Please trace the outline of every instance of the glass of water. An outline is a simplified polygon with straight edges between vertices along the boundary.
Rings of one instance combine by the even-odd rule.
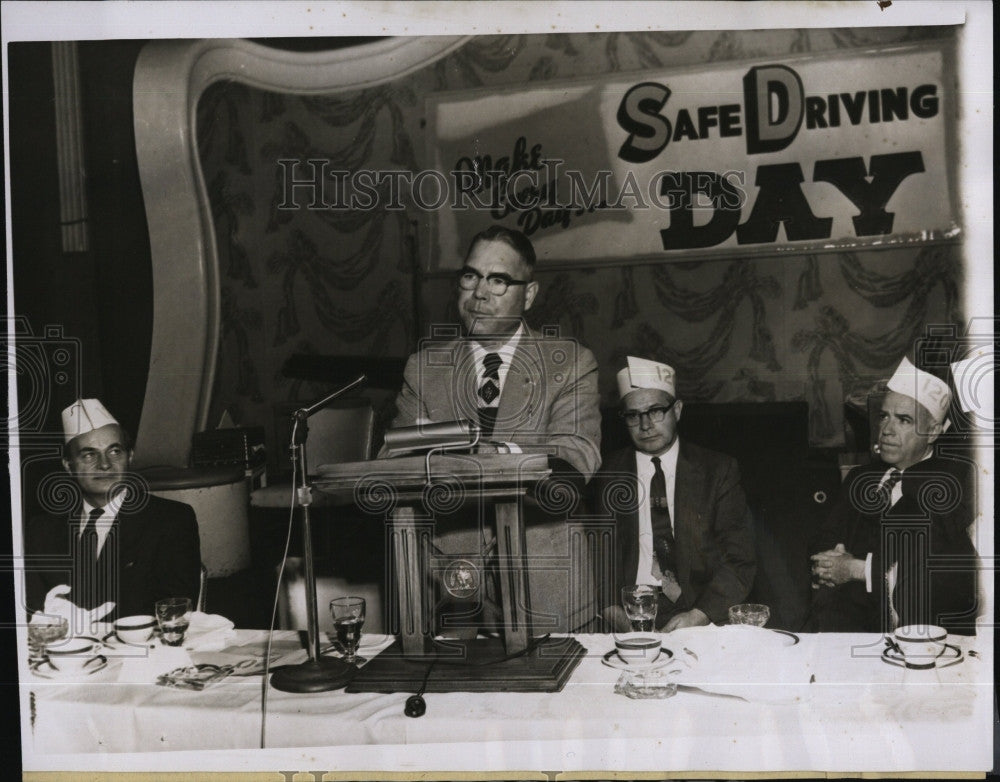
[[[183,642],[190,623],[192,604],[190,598],[169,598],[155,602],[155,613],[161,634],[161,640],[164,645],[171,646],[180,646]]]
[[[632,631],[652,631],[657,613],[658,596],[656,587],[649,585],[634,585],[622,587],[621,591],[623,607],[631,625]]]
[[[364,598],[352,596],[333,598],[330,605],[337,641],[344,651],[345,662],[352,664],[364,662],[362,658],[357,657],[356,653],[360,640],[365,617],[366,603]]]

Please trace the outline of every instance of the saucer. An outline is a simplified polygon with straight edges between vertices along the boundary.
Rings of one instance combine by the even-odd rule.
[[[100,643],[107,648],[114,650],[130,649],[151,648],[156,646],[157,635],[153,635],[147,642],[136,644],[126,642],[117,636],[116,631],[112,631],[100,638]]]
[[[675,662],[673,652],[665,647],[661,647],[659,657],[651,663],[638,665],[636,664],[631,664],[620,656],[617,649],[612,649],[603,656],[602,663],[607,666],[618,670],[638,672],[636,671],[650,671],[655,670]]]
[[[37,676],[48,679],[58,680],[75,679],[79,677],[92,675],[104,669],[108,663],[107,658],[101,654],[90,660],[82,669],[67,671],[54,668],[47,659],[32,668],[32,673]]]
[[[926,670],[946,667],[960,663],[964,658],[964,654],[960,648],[951,644],[945,644],[945,649],[943,653],[932,661],[918,664],[914,663],[907,664],[901,652],[891,648],[886,648],[881,655],[882,661],[889,664],[914,670]]]

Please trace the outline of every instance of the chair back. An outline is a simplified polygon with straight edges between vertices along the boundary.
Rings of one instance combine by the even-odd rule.
[[[371,459],[375,416],[370,400],[358,397],[335,400],[330,404],[314,413],[308,420],[308,434],[306,442],[306,458],[309,472],[313,474],[320,465],[367,460]],[[280,461],[279,466],[282,471],[289,469],[288,445],[291,433],[291,415],[299,405],[292,403],[283,403],[275,408],[277,444]]]

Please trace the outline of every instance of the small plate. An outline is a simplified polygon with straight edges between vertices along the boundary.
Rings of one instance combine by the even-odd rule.
[[[918,664],[912,664],[907,665],[901,652],[891,648],[886,648],[882,654],[882,661],[889,664],[914,670],[927,670],[946,667],[960,663],[964,658],[964,654],[960,648],[951,644],[945,644],[945,651],[931,662]]]
[[[71,671],[64,671],[53,667],[49,661],[45,660],[32,668],[32,673],[37,676],[48,679],[59,680],[76,679],[82,676],[92,675],[104,669],[108,663],[107,658],[101,654],[90,660],[82,669]]]
[[[607,666],[619,670],[637,672],[644,672],[658,669],[675,662],[673,652],[665,647],[661,646],[660,655],[654,662],[643,665],[637,665],[631,664],[619,656],[617,649],[612,649],[603,656],[602,663]]]

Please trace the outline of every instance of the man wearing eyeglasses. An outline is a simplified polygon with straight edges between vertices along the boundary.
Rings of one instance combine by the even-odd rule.
[[[727,622],[729,606],[743,602],[750,590],[757,567],[750,521],[737,463],[732,458],[679,440],[676,429],[684,404],[676,396],[675,373],[669,365],[630,356],[617,377],[621,403],[620,413],[634,446],[611,454],[590,486],[595,510],[615,520],[616,580],[604,616],[617,632],[630,629],[617,603],[623,585],[648,584],[657,587],[658,608],[655,626],[665,632],[685,627]]]
[[[480,424],[482,452],[546,452],[555,471],[581,485],[600,467],[600,420],[597,364],[591,352],[571,339],[535,333],[522,320],[538,296],[539,284],[532,279],[536,252],[523,233],[494,225],[474,236],[456,282],[456,304],[464,332],[459,338],[430,342],[408,359],[392,427],[468,419]],[[528,572],[535,633],[572,630],[593,616],[592,596],[567,599],[572,579],[567,568],[549,565]],[[480,564],[490,546],[491,524],[456,524],[449,530],[449,520],[439,518],[437,545],[443,551]],[[526,541],[528,558],[567,559],[566,520],[542,520],[528,512]]]
[[[45,504],[64,508],[31,519],[25,527],[25,580],[27,610],[66,615],[75,631],[98,620],[110,621],[121,616],[153,613],[155,601],[169,597],[198,598],[201,565],[199,533],[194,511],[189,505],[149,495],[135,474],[129,474],[133,451],[128,433],[97,399],[79,399],[61,413],[64,432],[63,465],[70,479],[51,484]]]

